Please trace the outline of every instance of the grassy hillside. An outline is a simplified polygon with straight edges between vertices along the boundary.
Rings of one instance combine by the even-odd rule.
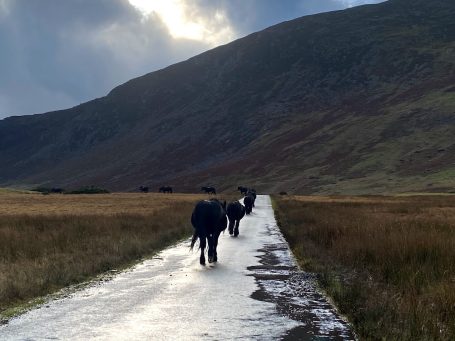
[[[447,192],[454,190],[455,154],[455,24],[455,3],[450,0],[391,0],[380,4],[363,6],[346,10],[304,17],[277,25],[166,68],[132,80],[114,89],[106,96],[67,110],[39,115],[10,118],[0,121],[0,162],[8,167],[0,168],[0,185],[42,185],[72,188],[91,184],[112,190],[136,189],[140,185],[158,186],[171,183],[180,191],[193,191],[202,185],[214,185],[220,189],[234,188],[240,184],[251,184],[260,191],[284,191],[299,193],[390,193],[413,191]]]

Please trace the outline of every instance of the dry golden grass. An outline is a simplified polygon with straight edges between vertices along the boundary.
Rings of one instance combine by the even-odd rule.
[[[347,314],[361,337],[367,339],[401,339],[410,340],[455,339],[455,196],[402,196],[390,197],[275,197],[274,202],[280,226],[303,267],[321,273],[321,283],[337,303],[343,313]]]
[[[97,274],[129,264],[134,261],[151,254],[176,241],[192,233],[190,218],[194,204],[201,199],[207,199],[206,195],[170,194],[127,194],[122,193],[98,195],[55,195],[5,193],[0,194],[0,312],[33,298],[47,294],[65,286],[83,281]]]
[[[149,214],[156,210],[164,208],[177,201],[182,202],[193,202],[197,200],[207,199],[207,195],[197,194],[168,194],[150,193],[146,194],[132,193],[95,194],[77,195],[65,195],[61,194],[43,195],[38,193],[34,194],[26,194],[10,192],[4,193],[0,193],[0,215],[69,215],[107,215],[123,213],[134,214]]]

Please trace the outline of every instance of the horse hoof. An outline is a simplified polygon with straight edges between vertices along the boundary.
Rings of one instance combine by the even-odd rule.
[[[208,261],[209,263],[213,263],[214,262],[214,258],[210,257],[209,256]]]
[[[200,265],[201,265],[205,266],[206,262],[205,264],[205,258],[203,259],[202,257],[200,260]]]
[[[229,234],[232,235],[233,233],[233,231],[231,230],[229,230]]]

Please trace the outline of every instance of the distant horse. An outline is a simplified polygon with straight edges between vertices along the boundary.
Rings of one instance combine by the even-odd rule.
[[[227,209],[227,215],[229,219],[229,233],[230,235],[234,235],[236,238],[239,234],[239,225],[240,221],[245,215],[245,208],[240,202],[236,201],[228,204]]]
[[[149,191],[149,187],[145,186],[140,186],[139,189],[142,193],[148,193]]]
[[[252,211],[252,210],[254,203],[254,197],[251,195],[247,195],[246,197],[245,195],[243,202],[244,202],[246,214],[249,215]]]
[[[163,186],[159,188],[159,192],[162,193],[173,193],[173,188],[169,186]]]
[[[192,213],[191,222],[195,230],[191,242],[191,248],[192,250],[197,239],[199,238],[201,251],[200,260],[200,265],[205,265],[205,260],[204,251],[206,247],[206,243],[208,242],[208,263],[217,262],[217,247],[219,235],[227,228],[226,205],[226,201],[222,203],[216,199],[212,199],[210,200],[204,200],[197,203]]]
[[[207,194],[212,194],[216,195],[216,189],[214,187],[210,187],[205,186],[201,187],[201,191],[203,191]]]
[[[257,195],[255,189],[249,189],[247,193],[247,197],[248,195],[253,197],[253,200],[252,207],[255,207],[255,202]]]
[[[248,188],[243,186],[238,186],[238,191],[239,189],[240,193],[246,195],[248,191]]]
[[[65,191],[61,188],[51,188],[50,192],[53,193],[61,194]]]

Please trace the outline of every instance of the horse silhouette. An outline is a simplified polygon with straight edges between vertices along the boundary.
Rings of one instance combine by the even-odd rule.
[[[250,194],[246,196],[245,196],[243,200],[245,207],[245,211],[248,216],[252,211],[252,210],[254,203],[254,197]]]
[[[197,203],[193,211],[191,218],[191,222],[194,228],[194,232],[191,243],[191,249],[193,249],[195,242],[199,238],[201,251],[200,260],[200,265],[205,265],[205,260],[204,251],[208,242],[208,259],[209,263],[217,262],[217,248],[219,235],[227,228],[226,206],[226,202],[221,202],[216,199],[209,200],[204,200]]]
[[[216,195],[216,189],[213,187],[207,186],[203,186],[202,188],[201,186],[201,191],[203,191],[207,194],[212,194]]]
[[[245,208],[240,202],[236,201],[228,204],[226,211],[227,211],[227,215],[229,219],[229,226],[228,230],[230,235],[234,235],[236,238],[239,234],[239,225],[240,221],[245,215]]]
[[[169,186],[163,186],[159,188],[159,192],[164,193],[173,193],[173,188]]]
[[[246,195],[248,191],[248,188],[243,186],[238,186],[238,190],[239,190],[241,194]]]
[[[51,188],[50,192],[53,193],[61,194],[65,191],[61,188]]]
[[[252,207],[255,207],[255,202],[257,195],[255,189],[249,189],[246,195],[248,196],[249,195],[253,197],[253,200]]]
[[[147,186],[140,186],[139,189],[142,193],[148,193],[149,191],[149,187]]]

